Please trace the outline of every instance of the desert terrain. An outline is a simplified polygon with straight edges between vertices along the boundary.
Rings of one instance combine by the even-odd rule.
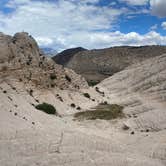
[[[18,33],[13,36],[9,36],[1,33],[0,36],[0,166],[102,166],[166,166],[166,62],[166,55],[162,52],[145,58],[131,63],[93,87],[89,87],[85,79],[74,71],[57,64],[51,59],[42,54],[35,40],[29,34],[25,33]],[[80,120],[76,119],[74,115],[79,112],[84,112],[92,109],[101,103],[110,104],[117,104],[123,107],[124,117],[108,120],[101,119],[89,120],[88,119]],[[52,115],[36,109],[37,104],[48,103],[56,108],[56,114]]]

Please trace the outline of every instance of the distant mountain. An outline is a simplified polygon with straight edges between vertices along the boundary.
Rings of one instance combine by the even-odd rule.
[[[78,53],[78,52],[87,51],[87,49],[80,47],[76,47],[78,48],[73,48],[65,50],[60,53],[58,53],[55,57],[54,55],[53,60],[59,64],[66,65],[74,55]]]
[[[45,48],[41,48],[41,49],[44,53],[45,54],[51,57],[56,55],[58,52],[52,48],[51,48],[43,47]]]
[[[72,69],[76,72],[84,76],[86,79],[90,84],[94,84],[99,82],[104,79],[112,75],[117,72],[118,72],[131,65],[132,64],[143,61],[151,57],[153,57],[166,53],[166,46],[145,46],[137,47],[123,46],[121,47],[116,47],[103,49],[93,50],[77,49],[71,50],[71,49],[63,51],[63,52],[58,54],[58,56],[53,57],[53,58],[55,62],[64,66]]]

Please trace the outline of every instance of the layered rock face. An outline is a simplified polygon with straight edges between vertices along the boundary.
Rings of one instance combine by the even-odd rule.
[[[51,59],[44,56],[39,50],[39,48],[36,42],[32,37],[27,34],[29,33],[18,33],[13,36],[15,37],[8,36],[1,33],[0,38],[0,68],[1,76],[3,77],[7,77],[9,73],[9,76],[13,75],[14,78],[17,78],[22,81],[31,83],[35,86],[39,87],[50,88],[58,87],[64,89],[70,88],[71,89],[87,88],[88,87],[86,81],[80,76],[75,73],[71,70],[66,69],[61,66],[54,63]]]

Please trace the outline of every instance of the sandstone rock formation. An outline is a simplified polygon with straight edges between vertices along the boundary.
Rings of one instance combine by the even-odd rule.
[[[29,33],[17,33],[13,37],[2,34],[0,36],[0,68],[1,76],[4,77],[8,78],[6,77],[13,75],[13,78],[17,78],[27,83],[31,83],[35,86],[38,87],[51,88],[58,87],[63,89],[70,88],[76,89],[88,87],[87,86],[85,79],[75,73],[71,70],[66,69],[61,66],[54,63],[51,59],[46,57],[40,52],[36,42],[32,37],[27,34]]]

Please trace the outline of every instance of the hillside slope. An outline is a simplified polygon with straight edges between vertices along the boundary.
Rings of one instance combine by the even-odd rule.
[[[164,86],[165,86],[165,65],[166,55],[153,59],[137,66],[136,70],[139,69],[138,80],[135,81],[135,65],[121,73],[116,74],[112,77],[102,82],[98,87],[102,91],[104,91],[105,96],[104,100],[110,103],[121,103],[125,108],[124,113],[132,115],[125,118],[108,121],[101,120],[77,122],[72,120],[71,113],[77,112],[76,108],[71,108],[70,105],[73,102],[84,110],[97,104],[86,98],[79,92],[74,91],[55,89],[35,89],[32,97],[27,90],[27,86],[15,79],[8,79],[0,81],[0,152],[0,165],[7,166],[20,165],[18,166],[32,165],[36,166],[40,165],[59,166],[73,166],[77,165],[82,166],[94,166],[98,165],[109,166],[162,166],[166,166],[166,148],[165,139],[166,135],[165,124],[165,107],[163,107],[165,102],[161,95],[165,96]],[[48,115],[34,108],[37,103],[48,102],[54,105],[60,114],[65,116],[59,117],[52,115]],[[146,81],[153,80],[157,83],[158,81],[162,84],[153,87],[154,83],[149,90],[153,88],[153,93],[145,92],[153,97],[153,100],[148,100],[144,98],[137,98],[139,93],[144,95],[143,91],[134,87],[142,87]],[[93,89],[86,91],[96,100],[102,100],[100,94],[91,93]],[[157,71],[159,74],[156,81],[150,73],[154,73],[154,78]],[[128,82],[131,82],[131,89],[126,87]],[[130,127],[128,130],[124,129],[124,124]],[[62,97],[63,101],[59,101],[59,96]],[[159,91],[160,97],[156,97]],[[144,82],[142,78],[146,77]],[[140,84],[136,82],[141,80]],[[154,60],[153,67],[151,65]],[[149,77],[146,76],[149,72]]]
[[[54,57],[55,62],[56,62],[74,70],[75,71],[85,77],[88,82],[98,82],[106,78],[107,78],[115,73],[120,71],[129,66],[132,64],[142,61],[146,60],[146,59],[160,55],[164,53],[166,53],[166,47],[164,46],[152,46],[132,47],[125,46],[123,47],[115,47],[106,49],[94,50],[88,50],[79,52],[71,56],[73,57],[68,59],[65,57],[68,57],[68,53],[62,55],[58,57],[58,62]]]
[[[135,117],[133,118],[129,118],[128,123],[133,128],[140,131],[143,130],[147,130],[157,132],[166,129],[166,110],[165,112],[166,104],[166,63],[165,65],[166,59],[166,54],[157,57],[151,58],[145,61],[131,66],[109,78],[105,80],[98,85],[105,89],[105,91],[109,97],[110,101],[121,104],[125,106],[125,110],[129,117]]]

